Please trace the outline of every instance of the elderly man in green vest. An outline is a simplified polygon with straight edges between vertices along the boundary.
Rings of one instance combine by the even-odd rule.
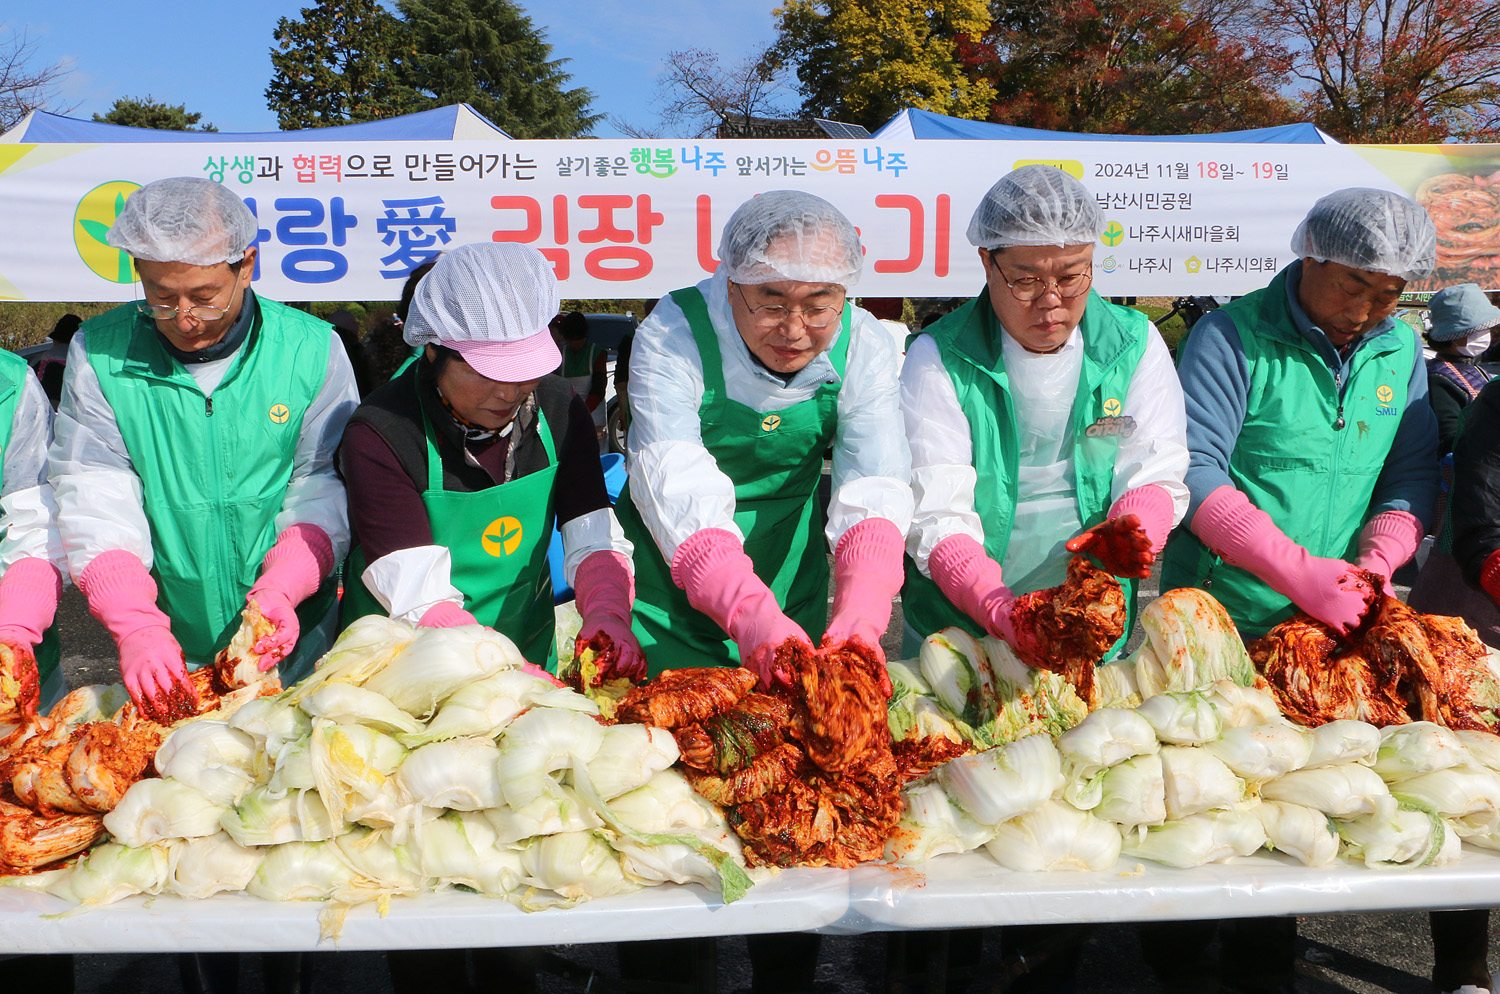
[[[916,510],[907,541],[906,586],[903,593],[908,657],[916,652],[916,641],[949,625],[999,637],[1026,653],[1010,617],[1016,596],[1060,584],[1074,552],[1092,553],[1105,569],[1130,581],[1145,576],[1187,503],[1183,400],[1167,347],[1145,314],[1106,302],[1091,290],[1093,253],[1105,223],[1094,198],[1083,185],[1056,168],[1032,164],[1002,177],[979,202],[967,231],[984,269],[985,285],[975,298],[931,326],[910,345],[901,376],[901,402],[912,453],[912,485]],[[1070,989],[1082,928],[1046,925],[1006,930],[1006,957],[1027,967],[1010,990],[1047,992]]]
[[[109,232],[109,243],[133,256],[145,297],[86,322],[71,343],[49,471],[59,506],[59,528],[70,572],[118,645],[123,681],[143,713],[159,721],[180,717],[197,701],[186,671],[211,662],[237,631],[248,602],[272,627],[252,646],[265,669],[284,659],[283,678],[289,681],[321,654],[334,624],[331,574],[348,547],[346,498],[331,461],[346,421],[358,401],[350,362],[325,322],[257,295],[251,288],[258,222],[239,197],[215,182],[192,177],[157,180],[132,193]]]
[[[1187,403],[1191,501],[1185,527],[1175,534],[1164,555],[1162,588],[1201,586],[1221,601],[1245,639],[1255,638],[1299,609],[1339,632],[1356,627],[1376,595],[1363,570],[1387,584],[1393,572],[1413,555],[1426,529],[1439,486],[1436,419],[1428,400],[1423,352],[1412,329],[1392,317],[1407,280],[1425,275],[1435,265],[1435,228],[1423,209],[1401,195],[1378,189],[1344,189],[1318,200],[1291,237],[1296,258],[1270,284],[1203,318],[1180,349],[1179,371]],[[1273,993],[1292,989],[1295,918],[1228,922],[1220,957],[1225,982],[1238,990]],[[1195,982],[1181,977],[1221,922],[1142,927],[1147,958],[1167,982]]]

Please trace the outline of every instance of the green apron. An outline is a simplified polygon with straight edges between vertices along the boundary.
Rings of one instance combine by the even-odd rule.
[[[1002,328],[985,291],[925,331],[933,336],[970,428],[976,474],[975,509],[983,525],[985,553],[1010,571],[1009,553],[1020,494],[1021,457],[1020,426],[1003,357]],[[1072,537],[1075,522],[1085,529],[1103,521],[1110,505],[1120,438],[1120,422],[1128,391],[1148,341],[1148,320],[1137,311],[1108,303],[1091,291],[1079,326],[1085,352],[1072,407],[1071,438],[1076,518],[1058,523]],[[953,625],[978,636],[984,630],[948,600],[934,581],[922,574],[908,555],[903,600],[907,623],[921,638]],[[1120,580],[1126,592],[1128,615],[1125,634],[1112,652],[1122,648],[1134,621],[1136,580]],[[1055,572],[1060,583],[1072,554],[1060,550]],[[1031,591],[1015,587],[1016,595]]]
[[[1360,341],[1343,377],[1337,376],[1294,322],[1287,291],[1289,269],[1282,270],[1268,286],[1221,308],[1234,324],[1245,354],[1248,382],[1245,417],[1227,468],[1231,481],[1291,539],[1317,557],[1353,559],[1372,498],[1406,408],[1409,383],[1416,356],[1416,338],[1405,323],[1393,321]],[[1244,637],[1256,638],[1294,612],[1293,604],[1248,571],[1225,564],[1187,528],[1176,529],[1163,555],[1162,590],[1200,586],[1220,601]],[[1190,337],[1178,361],[1193,347]]]
[[[304,416],[323,388],[333,336],[326,323],[274,301],[251,296],[244,305],[255,307],[252,327],[220,384],[207,398],[184,366],[162,349],[152,322],[127,303],[85,323],[89,357],[143,490],[143,509],[150,526],[158,606],[166,615],[191,669],[209,663],[237,632],[248,593],[277,534],[276,524],[291,477]],[[336,585],[332,577],[297,609],[302,634],[291,655],[279,665],[282,681],[288,685],[307,673],[328,646],[320,636],[334,609]]]
[[[8,450],[16,411],[25,379],[32,374],[25,359],[10,351],[0,351],[0,455]],[[59,663],[60,655],[56,621],[44,632],[42,641],[35,647],[34,653],[39,673],[41,711],[46,712],[66,691],[66,682]]]
[[[506,483],[473,492],[448,492],[443,487],[443,471],[430,420],[423,408],[423,425],[427,454],[427,485],[422,494],[435,544],[448,548],[451,559],[450,583],[464,594],[464,608],[480,620],[513,640],[529,662],[556,670],[556,646],[552,583],[547,557],[553,520],[553,489],[558,466],[555,446],[545,415],[537,405],[537,429],[549,461],[546,468]],[[356,546],[350,556],[342,619],[344,626],[365,615],[386,613],[361,580],[366,563],[362,549]]]
[[[699,412],[704,444],[719,468],[735,483],[735,522],[745,537],[744,548],[784,611],[816,642],[826,626],[829,575],[824,531],[825,515],[818,493],[825,453],[833,442],[837,425],[837,401],[848,349],[851,307],[844,308],[839,339],[828,354],[839,380],[822,384],[811,398],[776,411],[756,411],[727,397],[720,347],[703,296],[695,287],[672,292],[688,321],[703,367],[704,393]],[[635,546],[636,594],[633,629],[648,660],[651,677],[669,669],[709,665],[738,666],[739,648],[714,621],[690,606],[686,595],[672,580],[669,567],[628,495],[629,483],[615,505],[624,533]]]

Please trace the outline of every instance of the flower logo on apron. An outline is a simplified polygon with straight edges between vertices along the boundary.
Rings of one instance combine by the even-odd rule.
[[[761,427],[762,431],[767,433],[775,431],[779,426],[781,422],[780,416],[775,414],[769,414],[761,421]]]
[[[273,423],[280,424],[286,423],[289,418],[290,414],[288,407],[282,404],[276,404],[270,408],[268,414],[270,419]]]
[[[496,557],[508,556],[515,552],[523,539],[523,528],[520,521],[514,517],[504,516],[494,520],[485,528],[481,540],[484,550],[490,555]]]
[[[1111,417],[1118,417],[1122,409],[1122,403],[1116,398],[1110,398],[1105,400],[1103,407],[1104,415]]]

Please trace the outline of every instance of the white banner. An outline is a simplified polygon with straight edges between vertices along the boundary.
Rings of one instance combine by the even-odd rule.
[[[1240,294],[1263,285],[1292,257],[1287,246],[1294,227],[1317,197],[1346,186],[1370,186],[1406,192],[1474,193],[1500,165],[1500,146],[1410,147],[1114,142],[863,141],[590,141],[0,145],[0,300],[130,300],[136,293],[129,259],[102,240],[126,196],[144,182],[175,175],[209,176],[241,194],[261,222],[256,288],[280,300],[394,300],[412,268],[442,249],[477,241],[517,241],[537,247],[552,261],[567,298],[653,298],[699,280],[714,269],[720,227],[738,204],[762,191],[804,189],[832,201],[860,228],[867,254],[859,295],[968,297],[980,286],[982,268],[964,233],[974,205],[996,179],[1022,163],[1057,164],[1093,191],[1109,223],[1095,258],[1095,288],[1104,295]],[[1432,209],[1441,229],[1460,242],[1436,286],[1471,278],[1488,286],[1500,257],[1500,195],[1476,228],[1470,198],[1457,213]]]

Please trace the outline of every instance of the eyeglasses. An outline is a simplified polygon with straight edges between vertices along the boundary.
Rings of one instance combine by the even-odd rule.
[[[164,321],[174,320],[184,309],[168,305],[152,304],[142,301],[136,301],[138,312],[155,320]],[[208,305],[196,305],[184,310],[198,321],[209,322],[216,321],[224,317],[228,312],[228,308]]]
[[[995,269],[1015,299],[1024,302],[1034,301],[1042,296],[1051,288],[1055,290],[1061,298],[1068,299],[1078,297],[1087,292],[1092,278],[1092,266],[1083,272],[1065,275],[1052,280],[1033,277],[1025,277],[1012,281],[1007,278],[991,252],[990,259]]]
[[[799,308],[789,308],[783,305],[767,304],[756,307],[749,304],[742,287],[738,284],[733,285],[739,289],[742,300],[757,324],[763,328],[772,328],[783,324],[794,315],[798,316],[806,328],[813,330],[820,330],[830,325],[842,315],[843,304],[836,308],[825,305],[817,305]]]

